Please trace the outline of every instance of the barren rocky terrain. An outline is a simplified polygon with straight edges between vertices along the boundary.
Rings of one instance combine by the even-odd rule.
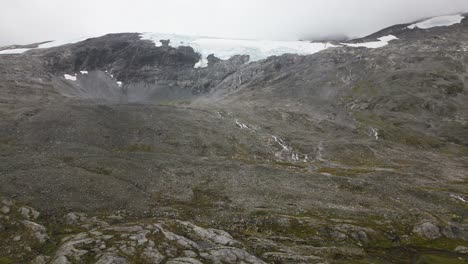
[[[172,48],[169,41],[159,47],[135,33],[114,34],[49,49],[34,49],[22,54],[0,55],[0,263],[68,264],[73,263],[416,263],[467,263],[468,256],[468,18],[449,27],[410,30],[404,25],[392,27],[376,34],[393,34],[398,38],[385,47],[373,49],[338,46],[307,56],[287,54],[249,63],[248,56],[239,55],[225,61],[210,56],[208,67],[196,69],[192,66],[201,58],[191,47]],[[375,40],[376,35],[353,42]]]

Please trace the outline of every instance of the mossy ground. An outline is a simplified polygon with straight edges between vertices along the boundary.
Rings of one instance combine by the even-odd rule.
[[[15,262],[13,259],[5,257],[0,257],[0,264],[10,264]]]
[[[131,152],[144,152],[149,153],[154,152],[154,150],[153,146],[142,144],[135,144],[119,149],[118,150],[118,151]]]
[[[335,176],[354,177],[367,174],[372,172],[372,170],[361,168],[336,168],[328,167],[325,167],[318,169],[319,174],[320,173],[327,173]]]
[[[370,127],[378,129],[380,138],[413,147],[418,148],[442,148],[445,144],[442,140],[434,136],[427,134],[405,127],[403,123],[394,121],[392,119],[365,112],[353,112],[356,119],[361,125],[361,130],[364,131]]]

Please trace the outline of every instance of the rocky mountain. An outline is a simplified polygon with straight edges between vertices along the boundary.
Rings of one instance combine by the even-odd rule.
[[[152,34],[122,33],[69,42],[48,42],[0,49],[0,196],[0,263],[406,263],[465,263],[468,259],[468,21],[463,14],[426,19],[407,25],[396,25],[361,39],[331,43],[239,41]]]

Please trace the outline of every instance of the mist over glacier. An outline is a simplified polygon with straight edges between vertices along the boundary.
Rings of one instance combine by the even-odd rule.
[[[468,11],[468,2],[464,0],[415,0],[411,1],[399,0],[384,0],[380,1],[364,0],[333,0],[329,1],[317,0],[260,0],[250,1],[246,0],[230,1],[209,0],[195,1],[182,0],[164,1],[137,0],[130,2],[122,0],[90,1],[50,0],[45,4],[39,0],[19,0],[2,3],[0,10],[0,46],[12,44],[24,44],[48,40],[64,39],[115,32],[155,32],[233,38],[280,40],[292,40],[305,39],[310,40],[355,37],[363,36],[390,25],[401,23],[408,23],[421,18],[439,15]]]

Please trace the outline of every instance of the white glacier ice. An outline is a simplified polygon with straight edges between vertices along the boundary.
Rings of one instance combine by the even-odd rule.
[[[182,46],[189,46],[201,55],[201,59],[194,66],[194,68],[203,68],[208,66],[208,56],[212,54],[218,58],[226,61],[236,55],[249,55],[250,62],[265,59],[271,56],[277,56],[287,54],[310,55],[329,48],[342,46],[324,42],[292,41],[249,40],[228,39],[209,37],[186,36],[173,34],[147,33],[141,33],[141,39],[146,40],[151,40],[158,47],[162,46],[162,40],[170,40],[169,45],[175,48]],[[89,38],[89,37],[70,40],[53,41],[39,45],[35,48],[29,48],[11,49],[0,51],[0,54],[20,54],[33,49],[42,49],[80,42]],[[354,47],[379,48],[387,45],[390,40],[398,39],[394,36],[390,35],[381,38],[377,41],[373,42],[352,44],[350,43],[341,43],[344,45]],[[86,74],[84,70],[82,74]]]
[[[285,54],[289,53],[293,54],[306,55],[313,54],[325,49],[336,46],[329,43],[313,43],[305,41],[277,41],[255,40],[241,40],[206,37],[186,36],[171,34],[147,33],[142,33],[141,38],[145,40],[152,40],[158,47],[162,46],[161,40],[170,40],[169,45],[175,48],[182,46],[189,46],[193,48],[195,52],[201,54],[201,60],[194,65],[195,68],[202,68],[208,65],[207,57],[212,54],[218,58],[223,60],[227,60],[236,55],[250,55],[250,62],[261,60],[271,56]]]

